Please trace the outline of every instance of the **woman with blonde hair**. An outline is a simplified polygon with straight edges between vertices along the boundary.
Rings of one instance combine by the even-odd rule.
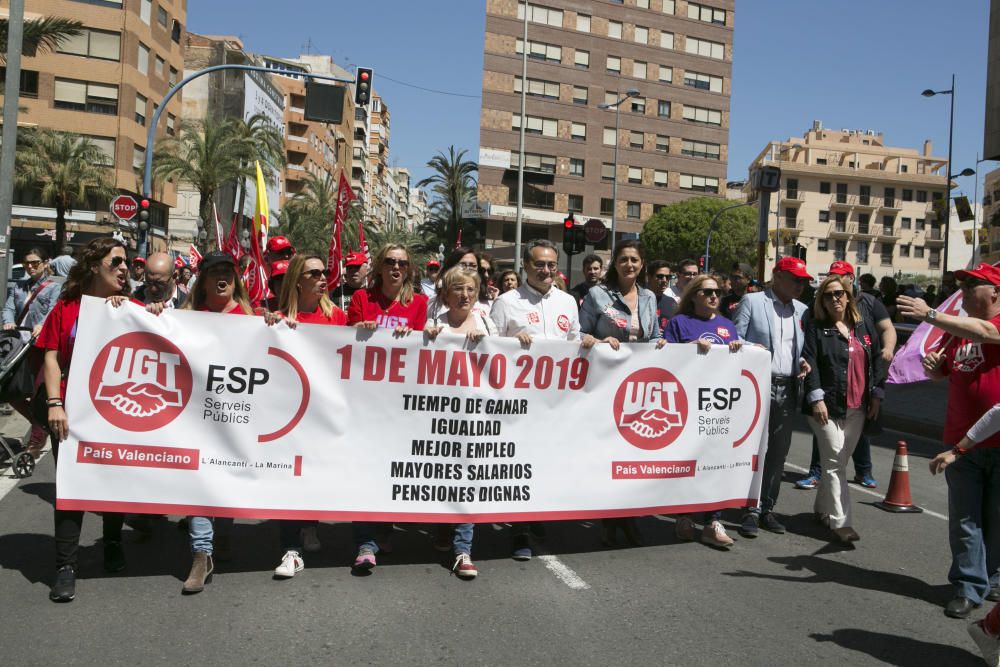
[[[427,315],[428,301],[426,295],[416,293],[408,248],[398,244],[387,244],[379,250],[373,263],[373,269],[376,273],[372,287],[354,292],[347,313],[348,324],[372,330],[379,328],[393,329],[398,335],[404,335],[413,330],[423,330]]]
[[[862,432],[866,419],[875,419],[879,411],[886,371],[880,352],[878,331],[870,330],[858,311],[852,290],[839,275],[829,275],[817,290],[812,319],[805,325],[803,357],[811,369],[805,380],[805,398],[803,410],[818,441],[822,472],[814,505],[817,520],[829,526],[836,542],[848,544],[861,538],[852,526],[849,488],[846,477],[847,465]]]

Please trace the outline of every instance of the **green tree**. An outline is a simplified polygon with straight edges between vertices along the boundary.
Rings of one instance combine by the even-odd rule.
[[[701,197],[689,199],[666,206],[646,221],[640,238],[646,247],[648,258],[676,262],[686,258],[698,258],[704,253],[707,234],[712,219],[719,210],[734,203],[720,198]],[[753,207],[747,206],[728,211],[722,214],[717,222],[711,244],[711,267],[727,269],[738,262],[754,263],[756,255],[757,212]]]
[[[286,204],[282,211],[279,228],[279,233],[286,235],[298,251],[325,256],[328,251],[336,209],[337,193],[337,184],[327,173],[321,177],[310,173],[306,175],[302,191],[293,196]],[[357,248],[358,229],[357,222],[361,212],[359,207],[353,207],[349,212],[342,232],[341,243],[345,253],[347,247]]]
[[[15,183],[20,187],[37,187],[43,203],[56,209],[55,241],[54,248],[59,249],[66,244],[66,214],[82,206],[90,205],[97,206],[101,200],[108,200],[118,194],[113,186],[112,162],[99,146],[87,137],[71,133],[45,129],[19,131]]]
[[[23,27],[22,52],[27,56],[37,55],[39,51],[50,51],[55,50],[70,38],[82,35],[84,26],[83,22],[51,16],[34,19],[25,20]],[[7,18],[2,18],[0,22],[0,63],[5,63],[8,46],[9,23]]]
[[[275,171],[286,163],[284,139],[280,131],[265,114],[257,113],[246,119],[235,119],[233,128],[235,141],[245,143],[249,156],[242,167],[238,182],[240,195],[236,210],[240,212],[244,210],[246,194],[246,178],[256,178],[255,163],[259,159],[264,180],[271,184],[276,177]]]
[[[455,146],[450,146],[447,155],[441,152],[426,163],[435,173],[417,183],[418,188],[430,186],[433,198],[432,205],[432,214],[439,223],[436,227],[444,226],[447,231],[446,237],[440,241],[447,247],[454,246],[458,233],[463,205],[475,198],[476,182],[473,176],[478,170],[478,165],[473,161],[465,160],[466,150],[456,151]]]

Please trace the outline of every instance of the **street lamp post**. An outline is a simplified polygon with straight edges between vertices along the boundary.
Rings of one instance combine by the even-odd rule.
[[[632,97],[637,97],[641,92],[635,88],[631,88],[626,91],[626,96],[613,103],[598,104],[598,108],[607,110],[614,106],[616,114],[614,158],[612,195],[611,247],[614,248],[616,241],[616,226],[617,218],[616,214],[617,204],[617,187],[618,179],[617,172],[619,155],[620,109],[620,105]]]
[[[942,262],[942,275],[947,272],[948,268],[949,241],[950,231],[951,191],[951,182],[953,130],[955,87],[955,76],[953,73],[951,83],[951,88],[947,90],[937,91],[926,89],[921,94],[926,97],[930,97],[941,94],[946,94],[950,96],[950,112],[949,121],[947,166],[946,171],[947,179],[945,197],[944,244],[944,254]]]

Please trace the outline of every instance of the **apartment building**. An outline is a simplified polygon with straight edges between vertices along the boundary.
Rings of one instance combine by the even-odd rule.
[[[984,232],[979,236],[986,237],[978,253],[983,262],[995,263],[1000,262],[1000,169],[996,169],[986,174],[984,178],[982,207],[979,219]]]
[[[389,165],[389,147],[390,115],[388,107],[381,96],[373,90],[368,109],[369,116],[368,133],[368,181],[366,193],[365,222],[377,225],[385,225],[390,217],[390,203],[395,189],[389,181],[392,177],[388,171]]]
[[[183,66],[183,43],[186,21],[186,0],[110,0],[87,2],[80,0],[26,0],[26,19],[55,16],[78,20],[86,26],[82,35],[64,41],[58,49],[25,56],[22,61],[19,124],[53,129],[86,135],[103,149],[113,170],[113,185],[122,193],[139,196],[148,128],[158,104],[177,81]],[[12,214],[12,245],[16,253],[54,238],[55,210],[44,205],[36,188],[17,189]],[[96,236],[120,230],[116,219],[110,214],[107,201],[91,201],[67,215],[67,227],[70,245],[81,245]],[[155,190],[150,213],[151,231],[148,238],[150,251],[166,248],[168,209],[176,203],[176,191],[170,183]],[[179,94],[171,100],[161,118],[155,137],[160,138],[175,131],[180,117],[182,101]],[[136,243],[135,225],[120,228],[134,247]],[[9,1],[0,3],[0,14],[7,15]]]
[[[855,265],[858,273],[871,273],[877,276],[903,274],[934,275],[943,271],[944,226],[935,214],[933,202],[948,193],[944,158],[933,156],[930,140],[920,150],[886,146],[883,133],[872,130],[826,129],[816,120],[803,137],[769,142],[749,167],[772,165],[782,169],[781,190],[771,197],[778,215],[771,219],[771,239],[780,254],[791,254],[794,244],[805,246],[809,265],[820,268],[836,260],[846,260]],[[951,237],[950,268],[961,268],[968,260],[968,249],[961,247],[962,232],[956,229]]]
[[[520,126],[525,124],[524,238],[561,236],[561,221],[570,210],[580,219],[596,218],[609,227],[615,209],[618,235],[639,233],[645,221],[662,206],[694,196],[723,195],[726,182],[735,0],[619,0],[585,3],[574,0],[545,0],[544,4],[501,0],[487,0],[480,142],[478,199],[491,203],[485,241],[501,257],[515,236]],[[598,106],[614,103],[631,88],[639,92],[621,105],[618,132],[615,109]],[[527,90],[526,119],[520,119],[521,90]],[[527,81],[522,81],[522,54],[528,51]],[[523,41],[524,12],[528,15],[528,44]],[[617,202],[612,201],[612,184],[617,179]]]

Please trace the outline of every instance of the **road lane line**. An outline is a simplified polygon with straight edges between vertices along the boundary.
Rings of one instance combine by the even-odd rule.
[[[570,588],[576,590],[585,590],[590,588],[590,585],[586,582],[573,570],[566,565],[556,555],[544,554],[537,557],[544,562],[548,570]]]
[[[883,494],[877,491],[872,490],[862,486],[853,486],[852,491],[859,491],[877,498],[881,499],[883,498]],[[949,520],[947,516],[922,507],[924,514],[946,521]],[[800,466],[786,462],[785,466],[803,474],[808,474],[809,470]]]

